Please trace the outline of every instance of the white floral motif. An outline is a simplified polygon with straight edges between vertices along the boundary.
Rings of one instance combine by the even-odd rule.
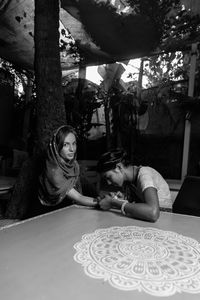
[[[170,296],[177,292],[200,293],[200,244],[194,239],[180,235],[174,232],[160,230],[155,228],[145,228],[134,226],[127,226],[125,227],[112,227],[103,229],[99,229],[92,233],[83,235],[82,240],[74,245],[76,252],[74,259],[83,265],[86,274],[94,278],[100,278],[108,281],[113,286],[122,290],[134,290],[143,291],[155,296]]]

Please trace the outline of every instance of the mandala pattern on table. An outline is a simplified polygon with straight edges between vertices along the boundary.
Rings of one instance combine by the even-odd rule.
[[[114,287],[119,289],[128,291],[133,290],[144,291],[149,294],[156,296],[170,296],[177,292],[200,293],[200,244],[194,239],[173,232],[161,230],[154,228],[146,228],[133,226],[120,227],[116,226],[108,228],[99,229],[92,233],[83,235],[82,240],[74,245],[76,252],[74,256],[75,261],[81,264],[84,268],[86,274],[94,278],[98,278],[107,281]]]

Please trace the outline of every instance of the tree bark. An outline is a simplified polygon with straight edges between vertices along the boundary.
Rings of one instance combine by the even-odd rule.
[[[64,105],[64,99],[61,81],[62,76],[61,71],[59,44],[59,1],[55,0],[35,0],[35,67],[36,89],[38,101],[37,102],[37,127],[38,147],[43,149],[51,136],[53,130],[67,122],[66,121],[66,117]]]
[[[7,218],[18,219],[24,219],[41,213],[36,208],[42,209],[37,196],[37,186],[39,173],[41,172],[43,164],[43,153],[53,131],[58,127],[66,123],[66,118],[61,78],[62,76],[61,71],[59,45],[59,1],[55,0],[35,0],[35,30],[34,34],[35,44],[35,74],[36,84],[37,104],[36,115],[37,113],[36,130],[36,139],[34,155],[24,164],[19,175],[11,198],[6,211],[5,215]]]

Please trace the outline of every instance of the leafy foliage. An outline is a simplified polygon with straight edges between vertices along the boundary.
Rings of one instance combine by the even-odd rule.
[[[70,61],[70,60],[74,61],[74,64],[78,66],[78,65],[82,60],[81,54],[77,47],[77,44],[73,38],[70,32],[63,27],[64,28],[60,28],[59,51],[60,49],[61,57],[61,64],[63,60],[64,61]]]
[[[130,87],[125,90],[120,86],[118,81],[115,81],[112,87],[108,91],[104,91],[103,86],[100,86],[99,91],[99,97],[101,100],[105,110],[105,115],[110,117],[105,121],[108,123],[106,127],[106,133],[108,137],[109,141],[109,145],[107,145],[107,148],[121,147],[125,148],[128,153],[132,153],[133,149],[133,145],[132,144],[133,138],[137,133],[138,121],[138,117],[146,112],[147,108],[147,104],[144,100],[141,104],[140,99],[137,97],[135,85],[130,84]]]
[[[14,79],[15,91],[19,91],[21,86],[23,87],[23,91],[25,91],[27,83],[27,76],[32,77],[32,74],[26,70],[24,70],[18,67],[7,61],[0,58],[0,67],[8,72],[13,75]]]
[[[176,80],[183,80],[188,79],[188,75],[186,66],[183,63],[183,56],[184,56],[182,52],[176,52],[174,53],[167,53],[146,58],[143,75],[148,79],[147,87],[151,87],[168,82]]]
[[[66,118],[69,124],[75,128],[77,133],[81,140],[82,139],[88,138],[89,134],[89,130],[94,126],[99,126],[101,125],[97,123],[93,124],[92,119],[93,114],[101,105],[101,101],[99,101],[97,96],[98,92],[97,88],[92,87],[94,88],[87,87],[82,91],[81,96],[78,97],[77,92],[77,88],[75,92],[74,89],[70,89],[70,85],[69,83],[69,87],[66,87],[64,95],[65,99]],[[71,82],[72,84],[77,80],[72,80]]]

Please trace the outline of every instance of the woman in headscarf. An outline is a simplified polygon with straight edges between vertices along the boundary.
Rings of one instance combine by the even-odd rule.
[[[161,175],[161,174],[154,169],[148,166],[137,166],[132,164],[128,159],[126,154],[123,150],[117,149],[103,154],[99,160],[97,168],[102,177],[104,177],[108,184],[119,187],[120,192],[115,195],[107,195],[101,199],[99,205],[102,210],[110,210],[111,208],[115,208],[121,210],[122,214],[127,216],[152,222],[155,222],[159,217],[160,210],[159,207],[163,204],[161,203],[171,202],[171,196],[168,184]]]
[[[56,206],[64,201],[68,204],[74,203],[87,206],[94,207],[98,207],[97,199],[97,195],[96,191],[93,191],[94,196],[92,197],[87,196],[83,195],[82,190],[80,175],[80,171],[78,163],[76,159],[77,149],[77,138],[75,130],[71,126],[65,125],[58,128],[54,134],[48,146],[46,155],[45,166],[43,171],[39,178],[39,189],[38,193],[39,199],[41,204],[47,206]]]

